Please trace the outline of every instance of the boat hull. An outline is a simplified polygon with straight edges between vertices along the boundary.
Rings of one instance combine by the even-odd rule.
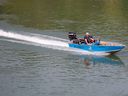
[[[69,43],[69,47],[76,48],[88,51],[95,52],[102,52],[113,53],[117,52],[121,50],[126,46],[123,45],[113,45],[115,46],[109,45],[99,45],[91,44],[93,45],[79,44]]]

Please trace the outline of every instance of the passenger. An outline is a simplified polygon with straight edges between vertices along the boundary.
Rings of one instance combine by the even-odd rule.
[[[84,37],[85,43],[85,44],[89,45],[88,44],[95,42],[96,41],[92,38],[94,37],[92,36],[88,33],[86,33]]]

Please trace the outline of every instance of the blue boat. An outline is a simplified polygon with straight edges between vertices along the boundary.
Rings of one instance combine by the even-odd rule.
[[[121,50],[125,47],[125,45],[114,42],[110,42],[100,41],[100,44],[96,44],[96,42],[94,43],[88,44],[88,45],[84,43],[79,43],[75,41],[77,41],[76,38],[74,40],[73,38],[73,34],[69,34],[69,40],[70,38],[69,47],[81,49],[86,51],[95,52],[102,52],[109,53],[113,53],[117,52]],[[74,36],[75,37],[76,37],[76,33]]]

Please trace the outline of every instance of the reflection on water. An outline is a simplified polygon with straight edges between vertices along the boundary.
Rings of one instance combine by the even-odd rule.
[[[104,64],[117,65],[123,65],[124,64],[119,57],[118,57],[114,55],[112,56],[105,57],[95,56],[82,56],[83,59],[84,57],[84,62],[83,63],[88,66],[88,65],[92,64],[96,65],[94,64]]]

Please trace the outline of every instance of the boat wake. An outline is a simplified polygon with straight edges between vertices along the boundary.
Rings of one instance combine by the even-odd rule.
[[[82,54],[89,55],[110,55],[107,53],[94,52],[84,51],[80,49],[70,48],[69,49],[68,40],[56,37],[45,35],[39,34],[35,34],[31,33],[27,34],[23,33],[25,34],[20,34],[15,32],[0,30],[0,36],[5,38],[0,40],[2,40],[10,42],[12,42],[24,44],[38,46],[47,48],[51,48],[53,49],[66,51],[70,52],[74,54],[75,53],[80,54],[84,55]]]

